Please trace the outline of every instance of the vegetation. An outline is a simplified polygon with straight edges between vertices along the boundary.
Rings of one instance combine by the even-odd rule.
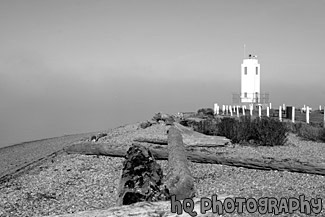
[[[253,120],[248,116],[242,116],[239,120],[232,118],[223,118],[219,124],[218,127],[217,135],[224,136],[230,139],[232,143],[249,143],[253,141],[255,143],[262,146],[280,146],[285,144],[287,140],[288,129],[285,124],[279,121],[268,117],[256,118]]]
[[[187,123],[187,126],[192,126],[194,130],[209,135],[218,135],[227,137],[234,143],[245,144],[254,142],[254,144],[265,146],[273,146],[284,145],[287,140],[287,135],[289,131],[298,135],[298,136],[307,140],[325,142],[325,130],[323,127],[323,122],[318,119],[323,118],[322,112],[317,112],[311,113],[311,117],[312,121],[309,124],[299,121],[304,119],[305,114],[297,112],[296,117],[296,123],[289,122],[281,122],[277,119],[263,116],[261,118],[254,116],[252,117],[248,115],[239,117],[231,117],[215,118],[213,109],[209,108],[202,108],[197,111],[195,116],[202,119],[204,119],[197,123]]]
[[[301,124],[299,128],[298,129],[298,133],[297,131],[298,136],[299,136],[308,140],[315,141],[319,140],[318,139],[319,132],[319,128],[311,126],[307,124]]]
[[[307,140],[314,141],[320,141],[325,142],[325,129],[320,127],[318,126],[320,125],[313,125],[305,123],[299,122],[297,123],[288,123],[288,124],[290,131],[296,134],[300,137]]]
[[[322,128],[319,133],[319,140],[323,142],[325,142],[325,128]]]
[[[211,108],[202,108],[197,111],[197,114],[199,117],[202,116],[200,117],[204,116],[208,116],[213,117],[214,115],[214,110]]]
[[[229,139],[230,139],[232,143],[236,143],[240,142],[239,129],[239,125],[237,120],[233,118],[227,117],[223,118],[222,118],[220,123],[218,124],[217,129],[217,135],[224,136]]]
[[[286,126],[286,124],[274,119],[266,117],[261,117],[263,118],[257,118],[253,123],[254,130],[257,140],[261,146],[276,146],[283,145],[286,143],[287,139],[288,129]]]

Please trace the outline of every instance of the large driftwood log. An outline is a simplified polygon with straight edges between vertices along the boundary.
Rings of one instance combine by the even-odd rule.
[[[130,146],[126,146],[118,145],[108,143],[104,143],[82,142],[78,142],[68,147],[64,148],[64,151],[69,154],[74,154],[95,155],[99,155],[115,157],[125,157],[127,153],[127,151]],[[167,148],[157,145],[149,145],[150,150],[156,160],[167,160],[168,158],[168,153]],[[140,143],[136,143],[134,144],[138,144]]]
[[[184,136],[183,138],[183,142],[186,147],[224,147],[230,141],[211,136],[210,138],[193,138]],[[133,140],[133,141],[138,142],[150,143],[154,144],[163,145],[168,145],[168,139],[166,138],[158,138],[142,137],[138,137]]]
[[[171,213],[171,201],[160,201],[158,202],[141,202],[133,204],[116,207],[112,207],[107,209],[97,210],[84,211],[71,214],[56,215],[51,217],[95,217],[93,216],[100,217],[118,217],[123,216],[128,217],[126,216],[139,217],[158,217],[162,216],[167,217],[177,217],[175,216],[184,217],[188,217],[192,216],[183,211],[182,214],[177,215],[177,213]],[[213,214],[211,210],[207,211],[206,214],[201,214],[200,210],[201,206],[201,202],[199,198],[193,198],[194,205],[193,212],[195,211],[197,213],[197,217],[209,217],[219,215]],[[223,203],[226,198],[233,198],[233,195],[226,196],[222,195],[217,195],[217,199]],[[182,205],[184,201],[180,201]]]
[[[179,130],[174,127],[170,127],[168,135],[168,169],[165,182],[164,182],[171,195],[175,195],[177,200],[183,200],[187,198],[193,198],[195,195],[194,184],[194,180],[188,167],[187,156],[187,152],[184,145],[182,140],[182,136]]]
[[[251,169],[268,170],[289,171],[294,172],[314,174],[321,175],[325,176],[325,165],[321,164],[306,162],[302,162],[296,159],[276,159],[267,157],[262,159],[251,158],[247,158],[239,156],[235,157],[231,157],[226,155],[207,154],[200,151],[196,149],[197,150],[188,150],[187,153],[188,160],[198,163],[219,164],[227,165],[231,166],[242,167]],[[107,143],[97,143],[86,142],[82,143],[77,143],[65,149],[66,153],[76,153],[90,155],[103,155],[117,157],[124,157],[126,153],[127,149],[121,147],[116,145],[111,145]],[[151,152],[156,159],[161,160],[168,160],[168,151],[161,146],[154,146],[150,148]]]
[[[182,134],[184,146],[197,147],[222,147],[226,145],[230,140],[224,137],[218,136],[208,136],[198,132],[193,131],[193,130],[181,125],[181,124],[175,122],[174,125],[180,132]],[[167,135],[165,138],[148,136],[146,137],[141,136],[143,137],[138,137],[134,139],[134,141],[139,142],[143,142],[157,144],[166,145],[168,144]]]
[[[160,165],[156,162],[150,151],[145,147],[141,145],[133,145],[127,152],[126,158],[123,163],[123,167],[118,190],[118,194],[117,205],[127,205],[138,202],[145,201],[165,201],[169,199],[169,195],[167,190],[163,188],[162,184],[163,176],[163,172]]]
[[[168,142],[167,138],[158,138],[154,137],[156,138],[148,137],[138,137],[132,140],[136,142],[153,143],[151,144],[166,145],[167,147],[168,143]]]

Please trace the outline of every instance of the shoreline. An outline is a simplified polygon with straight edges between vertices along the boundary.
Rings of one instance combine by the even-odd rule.
[[[2,149],[3,149],[16,146],[30,144],[28,143],[41,142],[47,140],[56,139],[69,136],[76,136],[80,135],[89,134],[93,133],[94,134],[100,131],[95,131],[97,132],[80,133],[70,134],[60,136],[56,136],[45,138],[41,138],[27,141],[17,142],[19,143],[14,143],[2,146],[0,146],[0,152],[1,150]]]
[[[79,134],[66,135],[57,137],[47,138],[30,141],[14,144],[9,146],[1,147],[0,150],[0,157],[1,161],[0,168],[0,182],[2,182],[8,178],[16,175],[16,173],[44,159],[63,149],[65,147],[75,142],[88,137],[95,133],[83,133]]]

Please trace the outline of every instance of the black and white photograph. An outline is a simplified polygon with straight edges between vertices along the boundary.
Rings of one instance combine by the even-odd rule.
[[[145,217],[194,217],[325,216],[325,64],[325,0],[76,0],[0,0],[0,217],[113,217],[122,216]]]

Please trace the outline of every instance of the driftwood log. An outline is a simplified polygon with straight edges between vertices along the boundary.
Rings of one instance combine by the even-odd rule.
[[[183,217],[187,217],[192,216],[187,213],[183,211],[183,213],[178,215],[171,212],[171,201],[160,201],[158,202],[141,202],[133,204],[116,207],[112,207],[107,209],[97,210],[84,211],[71,214],[56,215],[51,217],[95,217],[93,216],[100,217],[119,217],[123,216],[128,217],[126,216],[139,217],[158,217],[162,216],[167,217],[177,217],[175,216]],[[194,205],[193,210],[197,213],[197,217],[209,217],[219,215],[211,213],[211,210],[207,211],[206,214],[201,214],[200,210],[201,206],[201,202],[199,198],[193,198]],[[234,196],[232,195],[227,196],[223,195],[217,195],[217,199],[223,203],[226,198],[228,197],[232,198]],[[182,205],[184,201],[180,201]]]
[[[182,140],[182,136],[179,130],[174,127],[170,127],[168,134],[168,169],[165,182],[164,183],[169,191],[170,195],[175,195],[177,200],[183,200],[187,198],[193,198],[195,195],[194,184],[194,180],[188,167],[187,156],[187,152],[184,145]]]
[[[225,139],[219,138],[217,136],[213,136],[206,138],[193,138],[185,136],[183,136],[183,142],[186,147],[225,147],[229,141]],[[168,139],[166,138],[158,138],[142,137],[138,137],[133,140],[133,141],[137,142],[141,142],[154,144],[163,145],[168,145]]]
[[[185,146],[196,147],[222,147],[226,145],[226,144],[230,142],[230,140],[224,137],[218,136],[208,136],[198,132],[196,132],[191,129],[180,124],[175,122],[174,127],[178,129],[182,135],[183,141],[185,145]],[[168,141],[167,136],[165,137],[155,137],[145,136],[147,137],[141,136],[143,137],[138,137],[134,139],[134,141],[139,142],[143,142],[156,144],[167,145]]]
[[[268,170],[288,171],[293,172],[305,173],[321,175],[325,176],[325,165],[320,163],[304,162],[300,161],[297,159],[278,159],[267,157],[260,159],[243,157],[239,156],[235,157],[219,154],[207,154],[200,151],[196,149],[192,150],[187,150],[187,156],[188,160],[198,163],[219,164],[247,168],[251,169]],[[68,153],[76,153],[88,155],[101,155],[117,157],[124,157],[126,153],[127,149],[123,148],[117,145],[111,145],[108,143],[102,143],[80,142],[82,143],[77,143],[64,149]],[[168,160],[168,151],[162,146],[156,146],[151,146],[150,149],[155,159],[160,160]]]
[[[117,205],[127,205],[132,204],[137,202],[148,201],[152,202],[155,201],[165,201],[169,199],[169,193],[163,188],[162,184],[163,176],[163,172],[160,165],[156,162],[150,151],[145,147],[141,145],[133,145],[127,152],[126,158],[123,163],[122,175],[121,176],[118,191]]]
[[[125,157],[127,153],[127,151],[130,146],[125,146],[107,143],[103,143],[83,142],[78,142],[68,147],[64,148],[64,151],[69,154],[73,154],[94,155],[99,155],[115,157]],[[157,145],[149,145],[150,150],[156,160],[167,160],[168,158],[168,152],[166,147],[164,147]],[[133,143],[136,144],[141,144],[139,143]]]

